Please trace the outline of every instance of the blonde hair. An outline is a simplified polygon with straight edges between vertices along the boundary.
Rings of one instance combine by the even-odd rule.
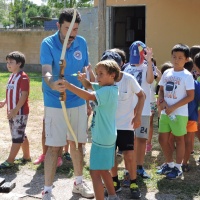
[[[114,80],[116,81],[118,78],[120,73],[120,69],[116,61],[112,60],[103,60],[96,64],[95,69],[95,71],[98,67],[102,66],[100,67],[104,67],[108,74],[110,74],[114,73],[115,75]]]

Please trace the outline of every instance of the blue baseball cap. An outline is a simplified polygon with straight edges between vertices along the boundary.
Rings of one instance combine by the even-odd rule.
[[[129,60],[130,64],[140,64],[144,58],[144,56],[143,56],[145,52],[144,50],[146,47],[146,46],[143,42],[139,41],[134,41],[136,42],[133,42],[129,49],[130,56]]]
[[[122,61],[121,57],[118,53],[111,51],[108,50],[104,52],[102,56],[101,61],[106,60],[112,60],[116,61],[119,66],[120,67],[121,67]]]

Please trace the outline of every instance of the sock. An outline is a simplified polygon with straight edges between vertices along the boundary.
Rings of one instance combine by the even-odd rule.
[[[108,195],[108,199],[111,200],[115,200],[117,197],[116,193],[115,195]]]
[[[174,168],[174,162],[169,162],[171,163],[167,163],[170,168]]]
[[[175,166],[180,170],[178,171],[182,171],[181,164],[179,164],[175,163]]]
[[[143,166],[141,165],[137,165],[137,169],[143,169]]]
[[[132,180],[130,180],[130,184],[135,183],[136,183],[136,179]]]
[[[114,182],[118,182],[119,180],[118,179],[118,175],[114,177],[112,177],[112,178]]]
[[[52,186],[44,186],[44,194],[46,192],[51,193],[52,191]]]
[[[83,183],[82,182],[83,176],[75,176],[75,181],[76,185]]]

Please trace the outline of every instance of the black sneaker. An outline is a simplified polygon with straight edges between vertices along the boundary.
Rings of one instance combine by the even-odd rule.
[[[137,184],[135,183],[131,183],[130,188],[131,195],[131,199],[140,199],[141,197],[141,193]]]
[[[118,182],[113,181],[114,186],[115,190],[116,193],[121,191],[122,190],[121,187],[119,180]]]
[[[116,193],[120,192],[122,189],[119,181],[117,182],[113,181],[114,186],[115,190]],[[107,197],[108,197],[108,192],[106,188],[105,188],[104,192],[104,196]]]

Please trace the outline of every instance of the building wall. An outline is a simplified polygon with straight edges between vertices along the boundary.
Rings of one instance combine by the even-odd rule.
[[[0,32],[0,67],[4,69],[5,67],[6,69],[5,61],[6,63],[5,58],[7,54],[13,51],[20,51],[24,53],[26,57],[26,68],[28,72],[30,70],[28,69],[33,67],[33,71],[38,70],[40,70],[39,63],[40,63],[39,59],[40,49],[40,45],[42,40],[49,35],[53,34],[55,31],[54,32],[50,31],[4,31]]]
[[[153,48],[154,54],[158,64],[159,65],[168,60],[170,60],[171,54],[170,56],[171,48],[177,43],[184,43],[190,46],[197,44],[200,44],[200,27],[198,24],[198,19],[200,18],[200,14],[199,10],[200,6],[200,0],[139,0],[107,0],[107,6],[131,6],[146,5],[146,43],[148,46]],[[98,7],[98,0],[94,0],[94,5]]]

